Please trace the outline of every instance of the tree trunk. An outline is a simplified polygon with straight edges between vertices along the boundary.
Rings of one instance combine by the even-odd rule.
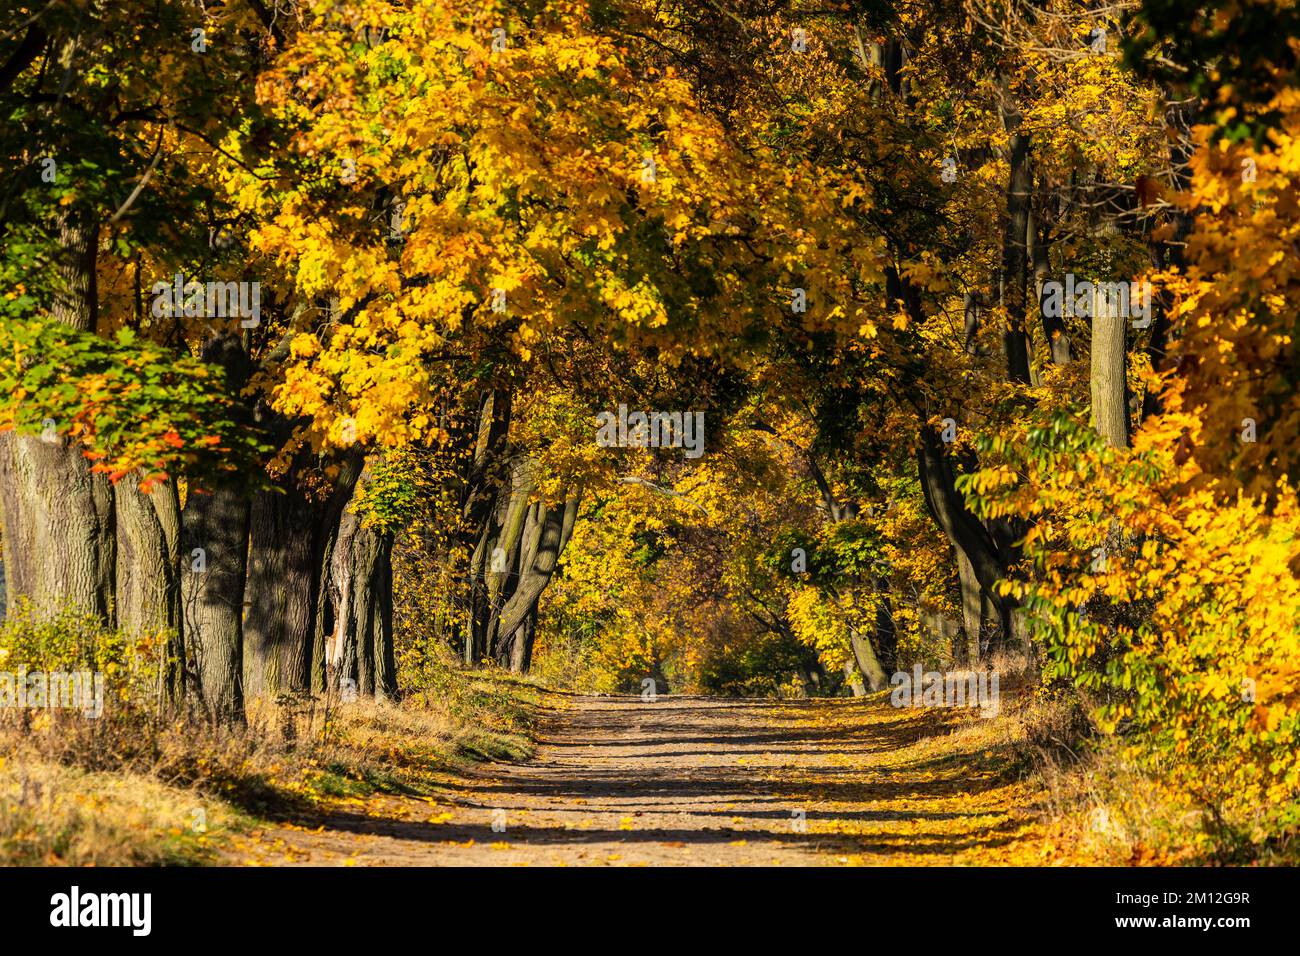
[[[537,605],[539,597],[549,583],[558,563],[558,559],[572,534],[581,497],[580,489],[560,505],[546,508],[538,529],[536,545],[529,550],[533,558],[521,569],[518,587],[496,616],[489,631],[501,634],[511,634],[516,631],[533,608]]]
[[[81,331],[96,332],[98,322],[97,262],[99,225],[92,211],[70,209],[59,214],[57,224],[60,239],[61,253],[56,266],[61,282],[55,293],[51,307],[53,320]]]
[[[886,670],[897,669],[897,633],[892,604],[889,593],[889,582],[887,578],[880,578],[877,582],[878,601],[875,616],[874,644],[880,664]]]
[[[559,555],[573,531],[580,494],[553,508],[531,500],[535,489],[534,463],[511,449],[508,439],[512,400],[505,390],[494,390],[483,397],[477,412],[478,436],[462,499],[462,516],[473,537],[463,541],[472,551],[466,580],[468,619],[460,650],[467,665],[489,658],[518,671],[530,666],[538,599],[553,575]]]
[[[1127,316],[1123,315],[1113,302],[1103,302],[1099,296],[1093,308],[1090,377],[1093,425],[1111,446],[1123,448],[1128,447],[1129,435],[1128,394],[1126,371],[1126,332]]]
[[[860,697],[865,696],[867,692],[867,688],[861,677],[860,668],[856,667],[854,659],[845,660],[844,668],[845,678],[850,685],[854,697]]]
[[[528,613],[523,622],[508,639],[507,645],[510,670],[517,674],[526,674],[530,668],[534,641],[536,636],[537,604],[535,603]]]
[[[487,576],[490,567],[491,529],[489,524],[483,528],[470,562],[469,573],[467,615],[463,647],[465,663],[471,665],[481,662],[488,656],[488,635],[491,613],[488,594]]]
[[[258,492],[251,507],[248,579],[248,611],[244,624],[245,654],[243,664],[246,696],[272,699],[283,694],[304,694],[311,691],[312,646],[317,608],[319,569],[314,561],[314,535],[317,525],[315,510],[290,477],[279,489]]]
[[[398,695],[392,625],[391,536],[362,526],[361,521],[350,509],[342,515],[331,561],[330,580],[334,598],[336,634],[334,653],[330,657],[335,682],[342,688],[350,681],[357,694],[392,699]]]
[[[515,641],[517,635],[513,632],[502,632],[497,627],[499,610],[517,591],[525,569],[529,567],[528,551],[535,546],[535,540],[540,531],[538,520],[540,504],[529,501],[536,485],[533,479],[533,463],[524,456],[512,466],[509,494],[499,496],[494,525],[496,532],[491,540],[485,579],[488,615],[486,621],[485,643],[488,655],[504,665],[511,664],[511,651],[506,645],[506,641]]]
[[[215,723],[243,722],[243,620],[247,567],[250,508],[248,492],[240,476],[224,476],[202,488],[191,485],[182,516],[181,551],[181,573],[186,659],[194,662],[193,683],[186,688]],[[238,395],[249,374],[248,358],[237,335],[221,335],[213,338],[204,349],[203,360],[223,366],[231,394]]]
[[[9,607],[25,598],[40,616],[52,616],[65,609],[112,624],[115,562],[113,487],[103,475],[93,474],[79,447],[56,436],[50,442],[40,437],[10,433],[0,436],[0,499],[3,505],[4,547]]]
[[[1047,189],[1040,189],[1041,205],[1039,215],[1030,215],[1029,230],[1033,244],[1031,262],[1038,306],[1043,330],[1052,364],[1067,365],[1072,359],[1072,349],[1063,314],[1051,315],[1043,308],[1046,284],[1050,279],[1050,229],[1048,223],[1039,220],[1047,219]]]
[[[116,610],[118,625],[129,633],[159,634],[180,629],[179,505],[175,484],[169,481],[156,486],[147,493],[140,490],[138,476],[128,475],[119,480],[114,489],[116,524]]]
[[[166,635],[161,695],[169,704],[183,701],[185,694],[185,651],[182,614],[180,548],[181,519],[177,485],[171,480],[154,486],[148,493],[141,491],[136,475],[127,475],[113,488],[116,525],[116,614],[119,627],[130,634]]]
[[[1013,131],[1009,140],[1010,174],[1007,191],[1007,222],[1003,245],[1002,298],[1008,324],[1004,333],[1004,343],[1009,377],[1014,381],[1029,384],[1031,378],[1026,331],[1027,292],[1027,230],[1029,221],[1032,180],[1028,135]],[[1019,127],[1019,117],[1008,122],[1009,130]]]
[[[344,456],[335,486],[328,499],[313,508],[312,541],[312,565],[313,571],[312,592],[314,604],[310,653],[310,689],[312,693],[324,693],[328,687],[328,656],[336,638],[337,628],[335,597],[331,584],[331,571],[342,518],[364,468],[365,458],[358,450]]]
[[[477,435],[469,468],[464,480],[461,507],[463,522],[469,536],[463,543],[472,551],[466,582],[468,619],[462,644],[463,661],[469,666],[488,655],[487,632],[489,609],[485,573],[490,566],[490,543],[496,535],[494,526],[501,493],[510,480],[508,438],[512,404],[509,392],[495,388],[483,396],[477,409]]]
[[[964,348],[967,354],[978,355],[979,350],[978,338],[981,320],[981,304],[978,294],[967,292],[964,297]]]
[[[1014,598],[996,594],[994,589],[997,582],[1005,577],[1014,556],[1013,550],[1005,542],[1001,545],[969,510],[955,486],[955,477],[939,438],[927,424],[921,428],[918,450],[918,471],[924,496],[932,517],[957,549],[967,557],[980,587],[993,603],[998,613],[1004,640],[1028,647],[1023,617]]]
[[[244,701],[242,673],[243,643],[242,621],[245,590],[249,519],[249,503],[243,489],[226,486],[210,491],[191,490],[183,513],[182,552],[182,591],[187,659],[195,661],[193,695],[215,723],[242,722]]]
[[[938,526],[969,559],[981,587],[991,594],[994,584],[1004,576],[1004,568],[998,556],[996,544],[978,519],[970,512],[955,485],[955,478],[939,438],[928,425],[921,428],[918,447],[918,472],[926,502]]]
[[[978,664],[981,656],[981,640],[984,620],[988,611],[988,601],[976,577],[970,561],[960,548],[955,548],[958,564],[962,603],[962,613],[965,642],[963,663],[973,667]]]
[[[850,638],[853,654],[859,672],[866,681],[871,691],[878,691],[888,686],[888,678],[869,639],[855,629],[850,629]],[[855,687],[855,697],[858,695]]]
[[[68,423],[58,422],[43,436],[11,434],[0,436],[0,512],[3,516],[7,595],[10,607],[20,598],[30,601],[39,615],[51,615],[65,608],[113,623],[115,544],[112,488],[104,476],[92,473],[79,444],[65,440],[60,433]],[[52,319],[80,332],[95,332],[98,314],[96,271],[99,226],[91,212],[70,208],[59,213],[57,224],[61,248],[55,267],[60,279],[51,307]]]

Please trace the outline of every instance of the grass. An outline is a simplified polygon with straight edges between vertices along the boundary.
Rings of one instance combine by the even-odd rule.
[[[1039,796],[1027,809],[1050,834],[1055,846],[1052,863],[1068,865],[1172,865],[1208,862],[1189,848],[1206,842],[1197,838],[1199,813],[1122,758],[1122,746],[1102,734],[1089,716],[1086,704],[1074,690],[1045,691],[1023,657],[1002,653],[990,665],[1000,672],[1002,707],[998,717],[985,720],[962,715],[945,733],[922,742],[920,752],[933,751],[932,766],[937,769],[960,760],[970,771],[993,772],[998,778],[1031,780]]]
[[[535,724],[552,695],[535,684],[492,671],[457,671],[435,687],[395,703],[364,701],[347,704],[309,700],[250,706],[247,727],[224,731],[191,721],[159,721],[131,708],[93,721],[61,712],[9,712],[0,717],[0,865],[180,865],[218,862],[229,839],[271,820],[286,819],[329,806],[332,801],[363,798],[374,793],[425,794],[441,779],[481,760],[523,760],[532,753]]]
[[[212,861],[221,836],[240,824],[238,813],[223,803],[206,799],[199,792],[163,783],[146,775],[128,772],[87,771],[28,756],[0,758],[0,865],[92,865],[99,866],[199,864]]]
[[[1000,717],[970,731],[984,736],[988,749],[1004,753],[1018,773],[1034,777],[1042,792],[1034,811],[1054,835],[1060,851],[1057,863],[1119,866],[1238,865],[1296,865],[1300,860],[1300,839],[1282,840],[1263,838],[1262,820],[1224,819],[1211,808],[1196,802],[1129,757],[1132,741],[1103,734],[1090,717],[1088,703],[1072,690],[1045,692],[1035,681],[1006,696],[1009,703]],[[1261,818],[1276,808],[1260,807],[1256,811]]]

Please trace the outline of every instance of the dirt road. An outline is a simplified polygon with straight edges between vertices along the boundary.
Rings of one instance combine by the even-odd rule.
[[[283,857],[273,863],[385,865],[808,865],[1038,862],[1033,822],[1023,811],[1033,792],[988,751],[988,731],[975,716],[893,709],[888,703],[841,700],[769,701],[663,696],[651,703],[632,697],[582,697],[545,733],[536,759],[519,765],[490,764],[431,800],[382,796],[351,812],[332,813],[315,827],[276,829],[258,842],[277,844]]]

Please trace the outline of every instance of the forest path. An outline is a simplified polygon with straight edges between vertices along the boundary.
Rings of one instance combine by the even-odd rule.
[[[329,865],[780,865],[1043,863],[1052,849],[1025,808],[1036,794],[997,750],[994,728],[970,711],[895,710],[883,694],[869,699],[757,700],[665,695],[652,702],[625,696],[579,696],[541,735],[538,753],[530,762],[479,766],[431,798],[378,796],[297,826],[273,827],[256,835],[255,863]]]

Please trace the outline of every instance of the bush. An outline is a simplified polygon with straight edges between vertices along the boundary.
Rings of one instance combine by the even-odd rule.
[[[1201,816],[1197,850],[1216,858],[1248,858],[1252,847],[1269,848],[1300,827],[1300,578],[1300,512],[1291,489],[1281,488],[1273,501],[1239,495],[1229,501],[1157,428],[1139,433],[1133,450],[1111,449],[1078,417],[1058,413],[1013,439],[988,441],[984,450],[994,464],[964,479],[966,488],[983,517],[1016,516],[1034,521],[1024,543],[1025,565],[1006,589],[1023,601],[1044,660],[1044,684],[1078,687],[1102,731],[1116,736],[1115,760],[1168,786]],[[1177,431],[1187,421],[1161,423]]]

